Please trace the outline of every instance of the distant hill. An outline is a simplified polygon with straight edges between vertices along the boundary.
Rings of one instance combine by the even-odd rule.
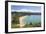
[[[37,13],[25,12],[13,12],[11,13],[19,16],[30,15],[41,15],[41,13]]]

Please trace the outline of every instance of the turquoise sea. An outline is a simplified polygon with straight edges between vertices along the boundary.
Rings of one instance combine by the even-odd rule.
[[[28,16],[28,14],[24,19],[24,23],[29,23],[27,24],[31,23],[35,24],[33,23],[39,23],[40,22],[41,24],[41,15],[32,15]]]

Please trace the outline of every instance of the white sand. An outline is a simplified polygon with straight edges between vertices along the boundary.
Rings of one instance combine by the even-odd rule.
[[[25,25],[23,20],[25,20],[23,19],[27,16],[23,16],[19,18],[20,25],[20,29],[21,28]]]

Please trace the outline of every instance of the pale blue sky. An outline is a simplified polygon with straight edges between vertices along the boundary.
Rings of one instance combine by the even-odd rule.
[[[41,6],[26,6],[20,5],[22,6],[18,5],[11,5],[11,10],[20,10],[23,9],[35,11],[41,11]],[[12,11],[12,12],[13,12],[14,11]]]

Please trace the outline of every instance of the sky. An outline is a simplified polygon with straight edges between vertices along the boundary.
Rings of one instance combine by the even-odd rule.
[[[37,12],[41,12],[41,6],[29,6],[17,5],[11,5],[11,11],[13,12],[17,10],[23,10],[21,12],[25,10],[26,11]]]

